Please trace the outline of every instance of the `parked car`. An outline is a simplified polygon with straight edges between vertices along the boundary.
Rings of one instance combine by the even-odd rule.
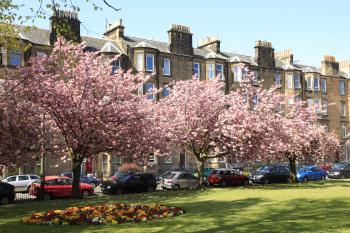
[[[10,176],[4,179],[3,181],[12,185],[15,186],[15,192],[18,192],[25,193],[29,191],[29,188],[32,183],[40,178],[38,175],[32,174],[24,174],[22,175],[18,175]]]
[[[203,173],[203,177],[206,181],[207,180],[209,176],[214,169],[215,168],[211,168],[208,167],[204,168]],[[198,171],[196,171],[192,174],[197,177],[198,177]]]
[[[143,173],[136,174],[132,173],[128,173],[130,174],[124,175],[118,179],[113,181],[110,181],[102,182],[101,187],[102,192],[105,194],[120,194],[129,193],[148,192],[152,192],[156,190],[157,184],[156,179],[153,174]]]
[[[13,201],[14,200],[16,196],[15,191],[15,186],[8,183],[2,182],[0,182],[0,204],[7,204]]]
[[[192,173],[186,172],[176,171],[174,171],[164,177],[163,183],[161,185],[163,189],[172,189],[176,190],[190,188],[188,189],[193,189],[197,187],[198,181],[197,177],[195,177]]]
[[[334,164],[329,173],[328,177],[331,178],[342,178],[340,179],[349,178],[350,176],[350,162],[342,162]]]
[[[230,169],[216,169],[211,172],[211,173],[208,178],[208,181],[211,186],[218,185],[220,185],[224,187],[226,186],[237,185],[248,185],[249,183],[249,178],[243,175],[243,173],[238,170]]]
[[[44,192],[42,198],[46,200],[59,197],[70,197],[72,193],[72,181],[73,180],[68,177],[56,176],[46,176],[44,180],[45,180],[44,185]],[[94,193],[94,189],[91,185],[84,183],[80,183],[80,190],[81,194],[83,197],[93,195]],[[40,193],[41,179],[39,179],[32,184],[29,190],[29,193],[39,198],[41,194]]]
[[[326,178],[327,174],[321,167],[315,166],[305,166],[297,169],[297,178],[298,182],[302,182],[313,181],[323,180]]]
[[[95,187],[99,186],[101,182],[100,181],[98,178],[92,176],[88,176],[81,174],[80,178],[80,182],[88,184],[95,188]],[[68,177],[69,178],[73,179],[73,172],[67,172],[65,173],[61,173],[60,176]]]
[[[278,165],[270,165],[268,166],[264,166],[260,168],[251,175],[251,179],[253,183],[269,184],[270,183],[290,183],[290,179],[289,168],[288,166]]]

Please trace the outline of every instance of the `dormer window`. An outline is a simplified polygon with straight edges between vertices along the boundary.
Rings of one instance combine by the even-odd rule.
[[[152,71],[154,71],[154,55],[152,54],[146,54],[146,71],[154,72]]]
[[[9,55],[9,65],[12,66],[20,66],[21,64],[21,53],[20,51],[10,50]]]

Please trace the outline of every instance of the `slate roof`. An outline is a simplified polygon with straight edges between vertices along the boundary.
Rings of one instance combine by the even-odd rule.
[[[226,60],[230,62],[242,62],[247,63],[253,66],[258,66],[255,57],[241,54],[224,52],[219,53],[219,54],[209,50],[193,48],[194,56],[210,59],[211,58],[216,58]],[[29,31],[27,26],[15,25],[15,26],[18,31],[18,38],[29,41],[34,44],[48,46],[50,46],[50,30],[30,27]],[[82,39],[86,44],[88,51],[96,51],[123,54],[127,52],[123,50],[116,41],[111,40],[104,38],[98,38],[87,36],[81,36]],[[124,41],[127,46],[138,48],[149,48],[156,49],[164,53],[170,53],[168,44],[164,42],[129,36],[125,36]],[[275,67],[286,70],[301,70],[304,72],[314,72],[321,73],[318,68],[311,66],[299,64],[288,64],[277,58],[275,58]],[[348,77],[345,73],[340,76]]]

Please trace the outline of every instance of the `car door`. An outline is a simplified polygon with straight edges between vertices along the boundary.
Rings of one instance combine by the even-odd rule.
[[[6,182],[14,186],[15,186],[15,192],[19,192],[17,190],[17,176],[11,176],[7,178],[3,181]]]
[[[273,183],[280,182],[281,176],[280,178],[279,171],[278,167],[272,167],[270,171],[265,175],[266,177],[269,181],[269,182]]]
[[[290,176],[290,172],[288,167],[286,166],[280,166],[279,168],[279,172],[280,182],[287,182],[288,179],[289,181]]]
[[[310,180],[314,181],[319,179],[319,169],[318,171],[317,167],[312,167],[311,169],[310,167],[309,178]]]
[[[140,192],[141,190],[142,184],[142,180],[140,176],[138,175],[131,175],[127,181],[126,181],[124,190],[125,188],[126,193],[133,193]]]
[[[28,184],[29,186],[30,180],[30,179],[28,175],[21,175],[17,176],[17,183],[18,191],[23,192],[25,192],[27,189]]]
[[[197,177],[196,177],[192,174],[187,174],[187,187],[191,189],[194,189],[197,185],[198,181]]]
[[[184,188],[188,188],[187,175],[188,174],[182,173],[178,175],[176,184],[178,184],[182,190],[183,187]]]

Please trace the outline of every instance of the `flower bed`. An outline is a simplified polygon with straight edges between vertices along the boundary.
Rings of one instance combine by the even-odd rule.
[[[58,224],[62,225],[85,224],[107,224],[105,223],[119,224],[129,222],[139,222],[171,217],[183,214],[184,212],[183,208],[173,207],[168,207],[161,204],[149,205],[130,205],[119,203],[111,204],[92,206],[80,207],[70,207],[63,210],[53,210],[39,213],[35,213],[30,216],[22,218],[22,223],[33,225],[43,225]]]

